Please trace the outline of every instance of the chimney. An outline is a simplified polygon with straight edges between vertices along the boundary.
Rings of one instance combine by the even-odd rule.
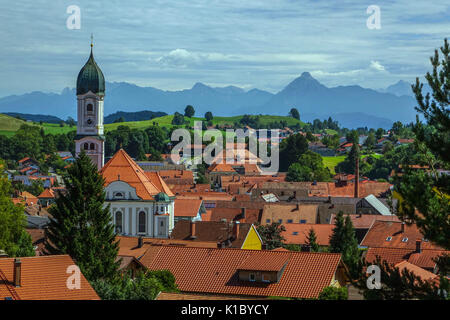
[[[355,187],[354,196],[355,198],[359,198],[359,157],[356,157],[355,164]]]
[[[246,218],[246,208],[244,207],[245,208],[241,208],[241,214],[244,219]]]
[[[401,233],[404,233],[405,231],[405,222],[402,222],[401,225]]]
[[[416,253],[421,253],[422,251],[422,243],[421,239],[417,239],[416,242]]]
[[[239,236],[240,228],[240,223],[239,221],[235,221],[234,223],[233,230],[233,234],[236,240]]]
[[[297,202],[295,210],[298,211],[299,209],[299,204]]]
[[[222,244],[219,240],[219,242],[217,242],[217,247],[218,249],[222,248]]]
[[[20,287],[21,285],[21,262],[19,258],[15,258],[14,261],[14,283],[15,287]]]
[[[294,190],[293,195],[294,199],[296,199],[297,192]]]
[[[138,238],[138,248],[142,248],[143,244],[143,238],[144,237],[140,236]]]
[[[190,234],[191,239],[195,239],[196,237],[196,223],[192,221],[190,223]]]

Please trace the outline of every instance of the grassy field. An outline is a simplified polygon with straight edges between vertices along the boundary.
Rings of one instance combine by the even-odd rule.
[[[335,165],[336,167],[339,163],[344,161],[346,157],[347,156],[324,156],[326,157],[321,157],[323,158],[323,162],[325,166],[325,167],[329,168],[330,171],[334,176],[335,172]]]
[[[159,117],[151,120],[141,121],[127,122],[108,124],[105,125],[105,131],[107,132],[112,130],[116,130],[118,126],[123,125],[130,127],[132,129],[144,129],[156,123],[160,126],[169,128],[173,127],[172,123],[173,115],[166,115],[168,116]],[[24,121],[1,114],[0,115],[0,135],[5,135],[10,136],[14,134],[24,122]],[[46,134],[56,134],[67,133],[76,129],[77,128],[66,125],[62,127],[58,124],[43,123],[42,126]],[[264,115],[260,117],[261,123],[266,124],[277,121],[278,122],[282,120],[286,121],[289,126],[299,123],[303,126],[303,123],[291,117],[281,116],[274,116]],[[244,116],[235,116],[233,117],[214,117],[212,121],[213,125],[232,125],[240,120]],[[189,121],[189,125],[193,126],[195,121],[205,121],[205,119],[198,117],[188,118],[184,118]]]
[[[3,135],[3,133],[7,133],[13,132],[13,133],[19,129],[22,124],[26,123],[25,121],[21,120],[2,114],[0,114],[0,131]]]
[[[330,171],[334,176],[335,172],[335,165],[336,167],[339,163],[344,161],[346,157],[347,156],[344,155],[340,156],[328,156],[322,157],[324,165],[329,168]],[[378,159],[383,156],[380,154],[372,154],[373,157]],[[370,155],[362,155],[361,158],[362,159]]]

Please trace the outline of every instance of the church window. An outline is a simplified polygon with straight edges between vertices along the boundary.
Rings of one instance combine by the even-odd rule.
[[[146,213],[144,211],[140,211],[138,215],[138,233],[145,233],[146,231]]]
[[[84,143],[83,148],[84,150],[88,150],[88,143]]]
[[[88,104],[87,107],[87,112],[93,112],[93,105],[92,104]]]
[[[115,213],[115,219],[116,233],[120,234],[121,232],[122,234],[122,212],[119,211]]]
[[[90,150],[95,150],[95,145],[96,144],[92,143],[90,145]]]

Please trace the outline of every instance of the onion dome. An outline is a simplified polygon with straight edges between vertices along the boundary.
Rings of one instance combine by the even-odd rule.
[[[80,71],[78,75],[77,82],[77,95],[87,94],[90,91],[95,94],[103,96],[105,93],[105,81],[104,76],[101,70],[95,61],[93,56],[92,43],[91,46],[91,51],[89,59],[84,66]]]

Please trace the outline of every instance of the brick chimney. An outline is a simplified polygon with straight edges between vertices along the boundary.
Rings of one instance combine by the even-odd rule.
[[[193,221],[191,221],[190,224],[190,235],[191,239],[195,239],[197,237],[196,234],[196,223]]]
[[[359,198],[359,157],[356,157],[355,166],[355,187],[354,196],[355,198]]]
[[[233,227],[233,235],[235,238],[236,240],[239,236],[240,230],[240,223],[239,221],[235,221]]]
[[[14,261],[14,286],[16,287],[20,287],[21,285],[21,262],[19,258],[15,258]]]
[[[417,239],[416,242],[416,253],[421,253],[422,251],[422,241],[421,239]]]
[[[142,248],[143,244],[143,238],[144,237],[140,236],[138,238],[138,248]]]
[[[401,225],[401,233],[404,233],[405,231],[405,222],[402,222]]]
[[[244,207],[245,208],[241,208],[241,215],[244,220],[246,217],[246,208]]]

